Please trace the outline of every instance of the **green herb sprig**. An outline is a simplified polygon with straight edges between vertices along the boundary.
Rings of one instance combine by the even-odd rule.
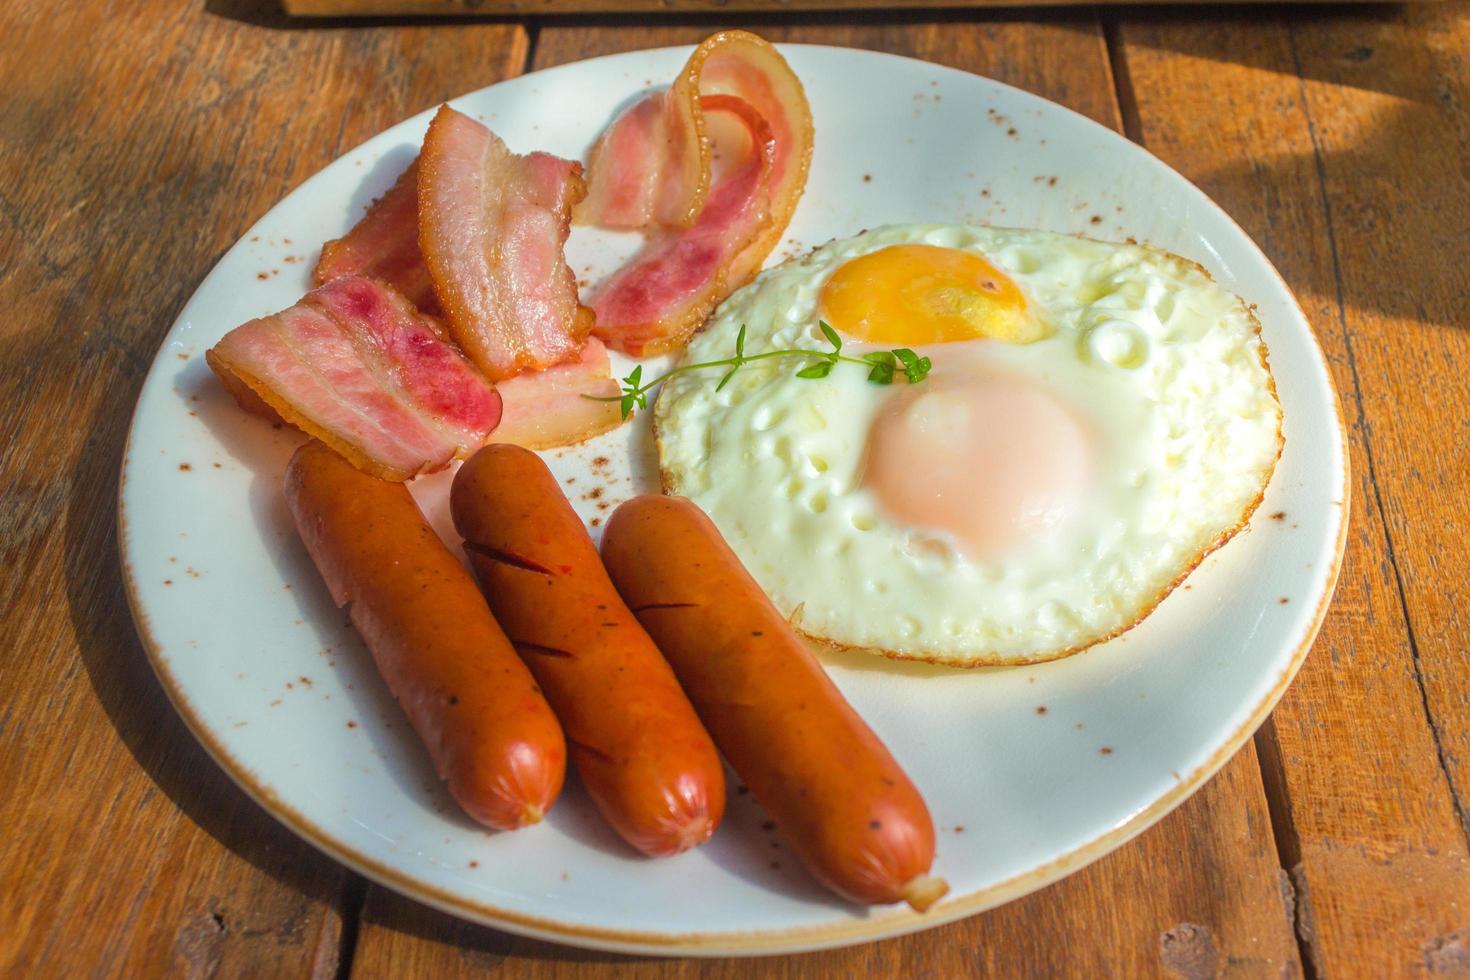
[[[923,381],[932,368],[931,358],[918,356],[912,349],[904,348],[869,352],[858,358],[841,355],[842,339],[826,321],[819,321],[820,330],[832,347],[831,352],[800,348],[780,349],[748,355],[744,352],[746,329],[743,324],[737,335],[734,355],[728,358],[679,366],[644,384],[641,364],[623,379],[620,396],[581,396],[593,400],[619,402],[622,418],[627,419],[635,408],[646,409],[648,393],[671,377],[688,372],[722,367],[727,369],[716,386],[716,391],[723,389],[737,371],[746,364],[771,359],[801,357],[811,362],[794,373],[797,378],[818,379],[827,377],[838,363],[848,363],[868,368],[868,381],[878,385],[890,385],[900,371],[910,385]]]

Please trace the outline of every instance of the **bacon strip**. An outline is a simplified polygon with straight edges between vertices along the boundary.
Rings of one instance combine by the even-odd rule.
[[[605,282],[593,299],[597,334],[634,356],[654,355],[681,346],[720,301],[734,289],[730,279],[736,261],[769,224],[768,177],[776,151],[774,141],[763,119],[741,100],[728,96],[709,96],[702,99],[704,112],[729,112],[747,126],[752,147],[744,162],[725,175],[711,192],[694,226],[653,237],[641,253]]]
[[[696,49],[670,90],[648,97],[619,117],[594,147],[590,159],[590,194],[578,212],[578,221],[612,227],[659,226],[685,228],[709,244],[714,223],[699,228],[724,182],[709,183],[715,157],[729,154],[706,113],[729,110],[733,97],[763,122],[774,144],[764,190],[766,218],[759,228],[712,266],[708,246],[671,250],[664,236],[634,262],[650,279],[638,286],[625,268],[600,290],[595,304],[599,334],[614,346],[636,355],[677,347],[719,301],[753,277],[785,231],[806,183],[813,143],[812,116],[799,80],[773,45],[746,31],[723,31],[709,37]],[[695,262],[676,273],[672,268],[682,255]],[[695,159],[700,163],[700,179],[691,179],[688,173]],[[729,222],[732,202],[725,196],[721,216]],[[635,290],[637,299],[613,299],[613,294]],[[700,275],[710,288],[697,290],[691,283]]]
[[[733,263],[729,272],[732,291],[752,279],[785,232],[806,185],[813,147],[814,133],[811,113],[801,82],[778,51],[762,38],[744,31],[725,31],[710,37],[700,47],[707,53],[700,72],[699,90],[702,95],[725,94],[741,97],[766,121],[777,148],[769,176],[770,222]]]
[[[465,354],[493,380],[507,379],[525,369],[540,370],[576,356],[591,325],[591,313],[578,303],[575,279],[563,256],[572,207],[586,194],[579,164],[543,153],[516,156],[488,128],[447,106],[442,106],[428,129],[420,158],[418,208],[420,246],[451,334]]]
[[[684,71],[671,88],[640,100],[618,117],[594,146],[588,159],[589,193],[574,213],[577,223],[632,230],[653,224],[689,226],[703,207],[710,185],[711,152],[698,102],[698,75]]]
[[[401,481],[445,467],[454,456],[464,456],[483,443],[501,418],[501,398],[488,381],[441,338],[434,325],[390,286],[364,277],[341,277],[308,293],[298,304],[277,314],[249,321],[229,332],[205,357],[227,388],[237,394],[244,388],[286,422],[325,442],[363,471],[387,480]],[[243,409],[259,407],[251,398],[240,398]]]
[[[340,276],[362,275],[382,280],[395,288],[424,312],[438,312],[438,304],[418,240],[418,161],[416,157],[386,194],[374,202],[365,214],[344,237],[324,243],[314,274],[315,285],[321,285]]]
[[[606,348],[596,338],[588,338],[578,358],[540,372],[522,374],[502,382],[496,387],[505,402],[501,422],[488,441],[511,443],[530,449],[545,449],[577,443],[617,427],[621,421],[618,403],[591,400],[583,395],[617,398],[621,390],[613,378]]]

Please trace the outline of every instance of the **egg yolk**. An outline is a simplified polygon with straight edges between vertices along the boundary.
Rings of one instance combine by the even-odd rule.
[[[823,317],[841,332],[856,339],[885,344],[915,345],[987,338],[1026,344],[1050,333],[1028,309],[1025,297],[1014,282],[979,255],[965,250],[921,244],[905,244],[887,247],[850,260],[839,267],[823,287],[821,298]]]
[[[1094,456],[1091,435],[1076,414],[1043,387],[1019,377],[982,375],[930,380],[893,398],[873,423],[863,479],[886,514],[901,523],[951,533],[971,557],[988,558],[1041,535],[1065,520],[1085,493]]]

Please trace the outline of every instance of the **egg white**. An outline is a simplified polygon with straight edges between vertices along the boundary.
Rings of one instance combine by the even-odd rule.
[[[1012,278],[1055,334],[1027,345],[985,340],[931,346],[934,375],[999,371],[1029,380],[1049,391],[1088,425],[1097,447],[1088,494],[1076,513],[1042,537],[984,560],[970,557],[942,532],[892,522],[861,482],[868,431],[882,406],[906,386],[872,386],[860,368],[841,364],[824,380],[797,379],[798,360],[747,364],[718,392],[713,379],[696,372],[669,381],[654,407],[661,473],[666,491],[687,496],[707,512],[779,610],[799,614],[802,632],[839,646],[958,665],[1031,662],[1063,656],[1115,635],[1142,619],[1205,555],[1242,527],[1259,501],[1281,450],[1280,411],[1258,325],[1248,307],[1192,262],[1148,246],[1106,243],[1040,231],[963,226],[897,225],[837,241],[767,272],[729,298],[684,352],[681,363],[728,358],[743,324],[747,354],[785,346],[829,350],[817,327],[821,286],[844,261],[890,245],[918,242],[975,251]]]

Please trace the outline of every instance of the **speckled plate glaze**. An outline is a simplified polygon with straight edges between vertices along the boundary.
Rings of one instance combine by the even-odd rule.
[[[746,795],[733,794],[725,825],[708,845],[672,860],[640,860],[605,829],[574,781],[543,825],[511,834],[487,834],[457,812],[343,614],[334,608],[292,529],[280,490],[284,465],[298,438],[239,412],[207,371],[202,352],[238,322],[291,305],[307,287],[320,242],[341,234],[411,159],[431,114],[426,112],[370,140],[312,177],[256,224],[207,277],[166,337],[135,409],[119,506],[122,559],[137,626],[160,680],[194,732],[241,787],[303,838],[371,878],[444,910],[515,932],[604,949],[687,954],[773,953],[847,944],[920,929],[971,914],[1038,888],[1096,859],[1155,822],[1217,770],[1265,718],[1304,658],[1336,580],[1345,528],[1347,496],[1343,428],[1324,360],[1303,315],[1267,259],[1232,220],[1186,180],[1117,134],[1035,96],[962,72],[878,53],[794,45],[783,49],[808,89],[818,133],[809,187],[775,260],[885,222],[977,221],[1146,241],[1193,258],[1258,308],[1285,412],[1286,452],[1250,529],[1207,560],[1144,624],[1114,641],[1053,665],[968,672],[849,657],[827,661],[835,681],[901,759],[928,799],[939,833],[936,869],[952,883],[952,896],[922,918],[903,908],[855,909],[829,896],[807,878]],[[576,158],[622,105],[675,75],[687,48],[602,58],[518,78],[456,100],[522,152],[537,148]],[[656,485],[646,417],[589,444],[548,456],[593,532],[611,505]],[[569,251],[578,275],[595,279],[632,251],[632,238],[577,230]],[[443,531],[448,474],[418,480],[413,491]]]

